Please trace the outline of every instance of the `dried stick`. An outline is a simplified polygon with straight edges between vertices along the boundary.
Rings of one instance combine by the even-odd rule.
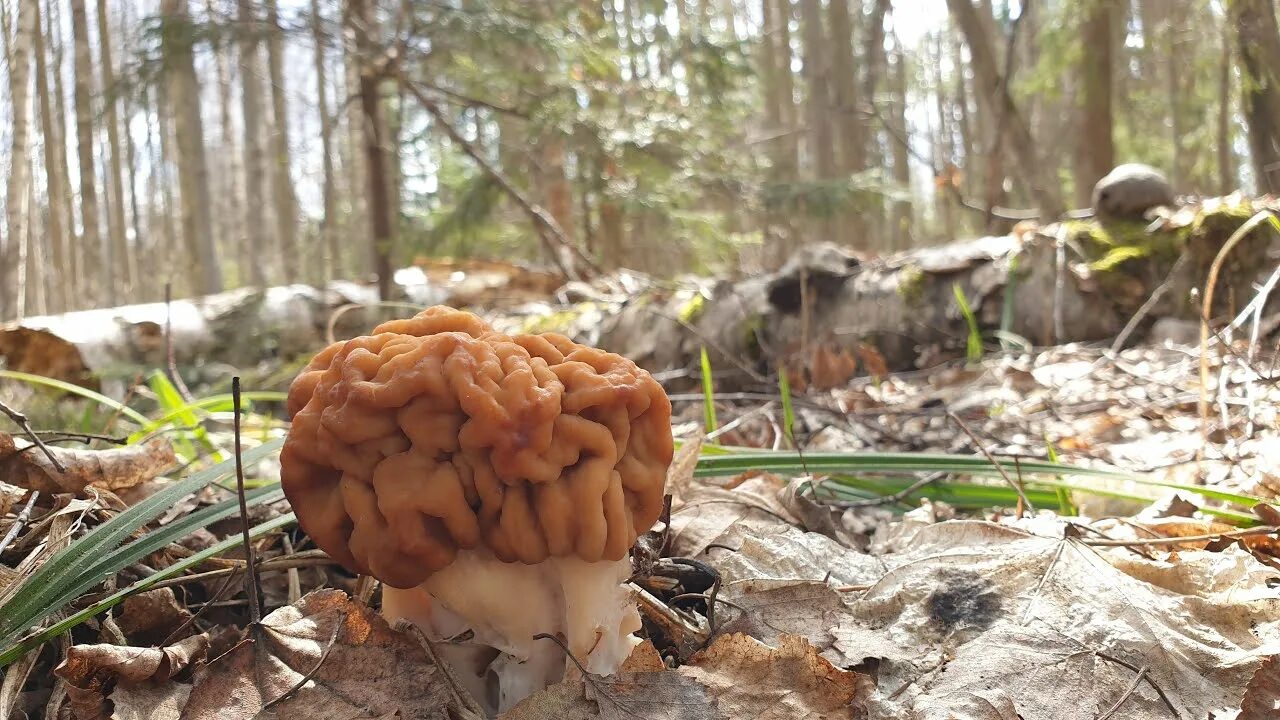
[[[66,468],[31,427],[27,417],[22,413],[11,408],[0,401],[0,414],[4,414],[22,430],[24,434],[32,440],[36,446],[40,448],[56,469],[61,473],[66,473]]]
[[[241,400],[240,377],[235,375],[232,379],[234,446],[234,450],[237,484],[237,493],[241,518],[241,529],[247,569],[247,594],[249,599],[251,626],[256,627],[261,623],[262,609],[258,591],[258,579],[254,549],[250,536],[248,513],[245,496],[244,479],[241,448]]]

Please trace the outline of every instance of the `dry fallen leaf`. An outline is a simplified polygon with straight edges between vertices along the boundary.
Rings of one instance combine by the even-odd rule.
[[[80,493],[87,485],[95,485],[112,491],[133,486],[152,479],[174,466],[177,461],[171,444],[164,437],[156,437],[139,444],[104,450],[52,447],[48,448],[66,469],[65,473],[59,471],[45,454],[20,438],[9,438],[10,442],[0,445],[0,475],[8,482],[23,488],[37,490],[43,493]]]
[[[1280,602],[1264,582],[1277,574],[1237,548],[1221,552],[1181,551],[1175,557],[1148,559],[1123,551],[1102,553],[1071,540],[1036,536],[989,523],[960,520],[922,527],[895,552],[880,557],[888,565],[886,575],[851,605],[852,611],[834,631],[836,649],[852,660],[878,659],[879,711],[886,717],[957,718],[1001,718],[1001,698],[1012,698],[1019,716],[1027,720],[1095,720],[1122,696],[1126,699],[1117,716],[1137,720],[1162,720],[1171,716],[1207,718],[1239,708],[1246,686],[1265,658],[1280,649]]]
[[[720,624],[716,632],[745,634],[772,646],[776,646],[784,635],[803,637],[827,658],[837,662],[843,662],[843,657],[827,655],[835,640],[830,631],[850,612],[840,594],[827,584],[819,582],[797,582],[780,585],[766,581],[749,581],[730,584],[721,590],[720,596],[734,604],[726,604],[717,611]]]
[[[180,604],[171,588],[159,588],[127,597],[116,611],[115,618],[117,624],[131,642],[143,645],[152,645],[162,643],[170,634],[190,620],[192,615],[188,609]]]
[[[163,648],[145,648],[101,644],[73,646],[67,652],[66,659],[55,669],[55,674],[66,681],[73,720],[95,720],[120,717],[147,717],[162,720],[177,719],[181,704],[173,705],[167,699],[182,698],[189,690],[189,686],[169,681],[193,663],[204,658],[209,646],[209,636],[203,634],[190,637],[172,646]],[[146,709],[145,715],[138,715],[138,709]]]
[[[260,717],[266,708],[279,720],[293,718],[342,720],[383,716],[429,720],[449,718],[451,692],[441,671],[430,662],[423,647],[408,634],[394,632],[378,614],[338,590],[318,590],[303,597],[296,605],[278,609],[265,617],[258,633],[252,631],[229,652],[196,672],[196,682],[182,716],[184,720],[237,720]]]
[[[693,657],[690,664],[671,670],[624,672],[606,678],[574,676],[533,695],[499,718],[503,720],[715,720],[819,720],[863,717],[872,682],[866,676],[836,668],[801,637],[779,636],[777,649],[742,634],[719,635],[711,646]]]
[[[872,688],[870,677],[837,668],[820,656],[815,648],[802,638],[789,635],[779,635],[777,649],[744,635],[730,634],[718,636],[709,648],[695,656],[689,665],[680,668],[681,672],[702,684],[717,701],[717,716],[726,719],[751,718],[766,720],[849,718],[863,717]]]
[[[1247,686],[1240,713],[1237,720],[1272,720],[1280,716],[1280,656],[1274,655],[1265,659]]]

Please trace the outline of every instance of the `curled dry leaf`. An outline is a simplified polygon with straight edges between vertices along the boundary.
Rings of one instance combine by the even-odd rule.
[[[66,658],[55,670],[55,674],[65,680],[72,717],[76,720],[92,720],[121,717],[149,717],[158,720],[177,719],[178,710],[190,687],[169,681],[193,663],[204,658],[209,647],[209,637],[203,634],[190,637],[172,646],[161,648],[143,648],[104,644],[73,646],[67,652]]]
[[[1240,714],[1236,720],[1269,720],[1280,716],[1280,656],[1274,655],[1265,659],[1247,685]]]
[[[719,636],[708,648],[693,657],[690,664],[673,670],[622,672],[610,677],[572,677],[535,694],[499,717],[506,720],[736,720],[743,718],[762,720],[818,720],[863,717],[872,682],[866,676],[836,668],[801,637],[780,635],[778,648],[769,647],[746,635],[732,634]]]
[[[66,469],[65,473],[59,471],[44,453],[37,450],[23,440],[11,437],[9,444],[0,444],[0,477],[17,486],[46,493],[80,493],[86,486],[93,485],[113,491],[133,486],[152,479],[174,466],[176,459],[172,446],[166,438],[157,437],[135,445],[103,450],[53,447],[49,448]]]
[[[261,717],[265,707],[277,719],[360,718],[387,716],[428,720],[449,718],[451,692],[441,671],[429,661],[425,650],[409,635],[393,632],[384,619],[338,590],[318,590],[303,597],[296,605],[280,608],[265,617],[258,632],[251,631],[235,648],[196,672],[196,682],[182,716],[184,720],[236,720]]]

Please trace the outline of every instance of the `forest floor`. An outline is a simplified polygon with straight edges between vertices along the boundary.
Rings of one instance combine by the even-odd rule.
[[[1273,719],[1280,710],[1280,469],[1276,469],[1280,398],[1270,360],[1244,342],[1205,357],[1213,391],[1200,394],[1201,349],[1175,345],[1135,347],[1115,353],[1089,344],[993,353],[924,370],[855,378],[835,389],[791,394],[673,392],[673,432],[681,443],[668,478],[671,513],[649,539],[663,557],[639,565],[632,582],[645,618],[644,642],[619,674],[598,678],[569,669],[566,678],[501,715],[507,718],[1166,718]],[[296,529],[278,484],[277,450],[288,425],[269,412],[278,395],[245,392],[243,424],[236,430],[229,396],[183,403],[161,374],[140,391],[156,408],[145,415],[123,404],[111,412],[130,431],[115,448],[84,429],[40,434],[41,448],[18,425],[0,436],[0,718],[477,717],[475,701],[435,664],[436,644],[381,620],[377,585],[337,567]],[[250,534],[260,593],[248,592],[244,533]],[[11,390],[3,399],[16,408],[43,395]],[[235,460],[244,463],[244,487],[236,487]]]

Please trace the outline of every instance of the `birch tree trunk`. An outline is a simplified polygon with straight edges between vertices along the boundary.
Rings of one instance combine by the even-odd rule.
[[[0,252],[0,318],[22,318],[25,307],[24,288],[16,276],[25,264],[31,208],[27,206],[30,193],[29,135],[31,96],[29,89],[31,49],[37,25],[37,13],[30,3],[19,3],[16,10],[16,28],[9,61],[10,94],[12,110],[12,126],[10,150],[10,173],[6,193],[6,228],[7,236]]]
[[[74,47],[75,80],[74,85],[74,104],[79,174],[81,218],[81,247],[83,262],[83,305],[93,306],[102,298],[102,280],[109,276],[109,270],[104,267],[100,232],[93,146],[92,73],[85,0],[70,0]]]
[[[327,97],[328,92],[325,57],[325,44],[322,28],[322,18],[319,0],[311,0],[311,8],[318,110],[320,118],[322,165],[323,169],[322,192],[323,215],[320,222],[320,231],[322,250],[315,253],[323,258],[319,279],[326,283],[338,276],[341,271],[338,237],[334,223],[336,211],[335,199],[332,135],[334,130]]]
[[[106,126],[108,149],[104,187],[108,205],[107,211],[110,265],[110,281],[107,285],[107,301],[113,306],[130,299],[134,280],[130,275],[129,249],[125,237],[124,191],[121,144],[119,134],[118,99],[121,91],[116,87],[111,48],[111,36],[108,19],[106,0],[97,0],[97,23],[101,68],[101,91],[104,105],[102,121]]]
[[[244,232],[247,239],[246,247],[252,252],[256,249],[257,255],[247,255],[245,259],[249,264],[247,269],[252,285],[264,288],[267,284],[262,249],[268,247],[265,220],[261,133],[261,85],[258,70],[258,53],[257,26],[254,17],[252,0],[238,0],[238,19],[243,28],[239,40],[243,143],[243,170],[245,174],[245,215]]]
[[[290,173],[290,148],[282,46],[283,31],[280,26],[277,0],[266,0],[267,51],[274,130],[271,140],[271,163],[277,237],[284,283],[290,284],[296,281],[301,258],[297,243],[297,202]]]
[[[895,135],[906,138],[908,134],[906,119],[907,97],[907,60],[900,46],[894,54],[894,65],[892,75],[892,85],[893,95],[891,115],[891,122]],[[898,200],[893,203],[890,218],[889,237],[894,240],[889,249],[898,250],[912,246],[912,223],[913,219],[912,202],[904,200]],[[911,182],[909,153],[904,142],[891,142],[893,163],[893,179],[900,188],[909,192]]]
[[[58,279],[52,284],[49,302],[53,312],[64,312],[72,308],[74,293],[74,276],[68,256],[68,234],[71,227],[68,202],[69,191],[65,158],[65,127],[58,125],[59,118],[54,117],[48,77],[49,70],[46,53],[44,24],[39,17],[40,3],[34,2],[31,8],[32,14],[37,16],[33,42],[36,66],[36,90],[40,111],[48,210],[48,242],[52,269]]]
[[[188,281],[193,291],[202,294],[213,294],[222,290],[222,276],[213,240],[210,202],[199,89],[196,76],[187,0],[162,0],[161,9],[172,32],[166,32],[163,39],[164,53],[170,64],[168,83],[173,106],[178,154],[179,191],[184,242],[191,262],[188,268]]]

